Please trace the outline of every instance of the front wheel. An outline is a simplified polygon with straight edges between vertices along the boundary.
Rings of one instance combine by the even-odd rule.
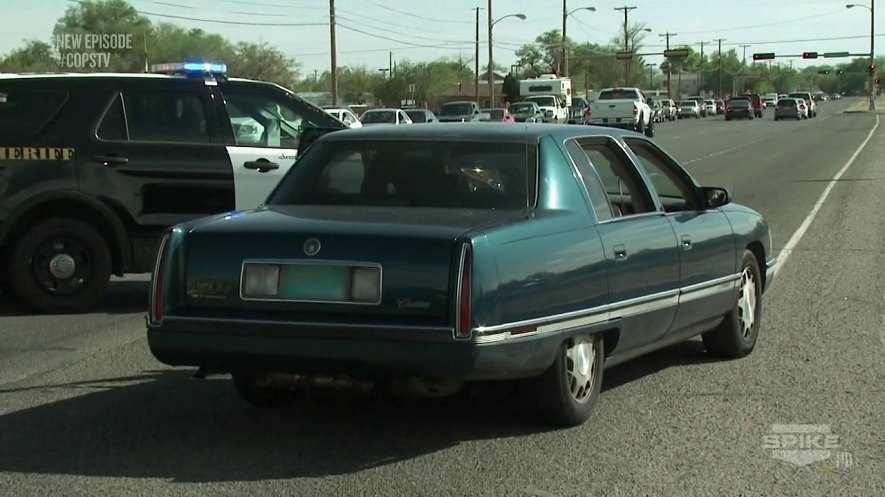
[[[598,334],[575,337],[562,344],[552,365],[540,376],[528,381],[529,396],[545,420],[555,425],[568,427],[580,425],[588,419],[599,398],[603,375],[604,350],[602,336]]]
[[[78,220],[67,218],[55,218],[38,223],[25,232],[13,248],[9,265],[10,286],[22,302],[40,312],[51,314],[84,312],[97,304],[109,282],[112,268],[111,253],[105,238],[91,226]]]
[[[762,308],[762,280],[758,262],[754,254],[748,250],[744,250],[738,295],[734,306],[716,328],[702,335],[702,340],[707,351],[711,356],[734,359],[745,357],[753,351],[756,343],[761,322]]]

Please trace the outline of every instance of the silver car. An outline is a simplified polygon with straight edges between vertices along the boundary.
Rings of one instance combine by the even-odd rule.
[[[696,100],[685,100],[680,102],[677,111],[677,115],[679,119],[694,117],[694,118],[699,119],[701,116],[701,110],[699,104]]]

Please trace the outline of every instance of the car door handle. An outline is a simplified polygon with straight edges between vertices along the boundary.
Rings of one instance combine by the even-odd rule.
[[[102,155],[91,158],[92,162],[98,163],[108,167],[125,164],[129,163],[127,158],[114,155]]]
[[[275,162],[271,162],[266,159],[260,159],[253,161],[248,161],[244,163],[244,168],[251,170],[257,170],[262,173],[268,172],[272,170],[279,169],[279,164]]]
[[[627,260],[627,250],[625,245],[617,245],[613,247],[615,260],[618,261]]]
[[[682,235],[681,238],[682,246],[684,250],[691,250],[692,246],[692,242],[690,236],[688,235]]]

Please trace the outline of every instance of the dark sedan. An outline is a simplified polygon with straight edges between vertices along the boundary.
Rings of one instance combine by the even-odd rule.
[[[804,118],[805,114],[799,105],[801,105],[799,100],[794,98],[785,98],[779,100],[776,105],[774,119],[776,121],[783,119],[793,119],[800,120]]]
[[[737,119],[738,118],[743,118],[751,120],[754,119],[754,110],[749,100],[742,98],[729,100],[730,101],[726,104],[725,113],[725,120]]]

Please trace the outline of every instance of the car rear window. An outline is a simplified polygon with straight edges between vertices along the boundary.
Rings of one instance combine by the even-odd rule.
[[[534,203],[537,154],[534,147],[519,143],[493,143],[464,141],[408,140],[330,140],[316,143],[288,173],[268,200],[268,205],[310,205],[463,208],[486,209],[520,209]]]
[[[57,113],[68,99],[68,93],[63,91],[46,91],[17,89],[13,88],[7,89],[0,86],[0,136],[5,140],[18,140],[30,138],[37,134]]]
[[[728,103],[729,106],[734,107],[748,107],[750,103],[748,100],[744,99],[737,99],[735,100],[730,100]]]
[[[626,90],[616,89],[614,90],[608,90],[600,92],[597,100],[615,100],[619,99],[630,100],[638,99],[638,93],[634,90]]]
[[[797,102],[795,100],[791,99],[783,99],[779,101],[778,100],[778,105],[782,107],[795,107]]]

